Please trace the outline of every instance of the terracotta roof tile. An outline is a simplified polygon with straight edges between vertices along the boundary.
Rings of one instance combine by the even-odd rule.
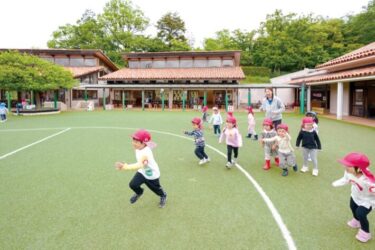
[[[219,67],[215,68],[170,68],[148,69],[136,69],[124,68],[112,73],[106,75],[100,78],[102,80],[165,80],[205,80],[220,79],[218,80],[244,79],[245,77],[241,67]]]
[[[366,67],[348,70],[344,70],[344,71],[325,74],[308,77],[305,78],[295,79],[291,81],[291,84],[295,84],[304,82],[305,83],[319,82],[324,81],[337,80],[351,78],[357,77],[370,76],[374,75],[375,77],[375,66],[368,66]]]
[[[104,67],[102,66],[98,66],[94,67],[63,67],[66,69],[72,72],[74,77],[75,78],[76,78],[93,73],[103,70],[104,70]]]
[[[374,42],[351,52],[322,64],[315,66],[319,69],[334,65],[337,65],[346,62],[353,61],[370,56],[375,55],[375,42]]]

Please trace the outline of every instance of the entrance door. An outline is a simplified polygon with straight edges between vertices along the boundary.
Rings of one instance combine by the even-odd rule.
[[[361,87],[355,87],[352,92],[352,110],[351,115],[355,116],[364,117],[365,117],[365,89]]]

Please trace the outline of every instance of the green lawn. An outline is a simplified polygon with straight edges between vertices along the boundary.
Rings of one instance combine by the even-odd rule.
[[[191,129],[190,119],[201,114],[193,112],[96,111],[92,112],[68,112],[53,116],[23,117],[10,116],[8,121],[0,125],[0,157],[35,142],[71,127],[71,129],[0,160],[0,249],[289,249],[287,244],[268,207],[252,184],[239,169],[226,170],[226,158],[208,147],[206,151],[212,160],[209,164],[200,167],[194,153],[193,142],[184,138],[182,131]],[[354,238],[356,231],[347,227],[345,222],[352,217],[349,207],[350,187],[332,188],[331,182],[343,176],[343,169],[336,160],[350,151],[359,151],[367,154],[375,162],[375,129],[321,118],[319,126],[323,150],[318,157],[320,169],[319,177],[314,177],[309,173],[291,172],[287,178],[280,176],[281,170],[275,167],[267,172],[263,170],[263,150],[258,142],[244,140],[244,146],[239,153],[239,163],[260,185],[280,214],[298,249],[375,249],[375,238],[366,244],[360,243]],[[135,172],[119,172],[114,169],[114,161],[135,162],[135,156],[129,135],[137,128],[152,129],[153,140],[159,145],[153,152],[161,170],[161,183],[169,195],[165,209],[158,209],[158,198],[146,188],[146,192],[138,202],[133,205],[128,204],[132,193],[128,185]],[[286,113],[284,120],[289,126],[294,142],[300,125],[301,116]],[[226,154],[226,145],[219,144],[212,130],[205,129],[205,136],[208,144]],[[242,135],[246,135],[246,113],[236,113]],[[375,236],[375,211],[369,217],[371,233]],[[256,114],[258,132],[264,114]],[[302,164],[302,152],[296,151],[297,161]],[[375,165],[370,168],[375,172]]]

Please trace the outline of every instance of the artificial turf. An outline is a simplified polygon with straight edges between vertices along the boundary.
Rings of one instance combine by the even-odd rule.
[[[17,149],[68,128],[68,131],[0,160],[0,249],[257,249],[287,249],[287,245],[269,209],[248,179],[236,167],[228,171],[225,167],[226,159],[210,148],[205,148],[212,162],[199,167],[192,141],[157,131],[184,136],[182,131],[191,129],[190,119],[201,114],[196,112],[163,112],[117,111],[68,112],[57,115],[33,117],[10,117],[6,123],[0,124],[0,157]],[[347,227],[345,222],[351,218],[349,206],[350,187],[332,188],[331,182],[342,177],[344,169],[335,161],[350,151],[361,151],[375,161],[375,129],[326,119],[320,117],[319,132],[323,149],[318,156],[320,172],[317,178],[310,174],[290,171],[289,177],[282,177],[280,169],[273,167],[268,171],[262,170],[263,160],[263,151],[259,143],[244,138],[244,144],[239,153],[239,163],[260,185],[270,198],[282,217],[298,249],[375,249],[375,238],[366,244],[360,243],[354,238],[356,231]],[[138,127],[152,130],[153,139],[158,145],[153,152],[161,170],[161,184],[169,195],[165,209],[158,209],[158,197],[146,188],[146,192],[136,204],[128,204],[133,191],[127,186],[135,172],[115,171],[113,164],[118,160],[135,162],[135,154],[131,144],[130,134]],[[298,133],[302,116],[294,114],[285,114],[283,120],[289,125],[293,143]],[[206,128],[204,132],[208,144],[226,153],[225,145],[219,144],[212,130]],[[242,136],[246,135],[246,113],[235,113]],[[369,213],[370,231],[374,234],[375,213]],[[260,132],[263,114],[256,113],[257,131]],[[302,152],[297,150],[297,163],[302,166]]]

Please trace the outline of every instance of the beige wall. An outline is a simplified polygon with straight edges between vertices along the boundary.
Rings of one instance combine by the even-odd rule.
[[[280,98],[285,105],[291,104],[295,102],[294,93],[294,89],[277,89],[275,95]],[[259,100],[261,103],[263,99],[265,94],[265,89],[251,89],[251,102],[256,104]],[[243,105],[247,105],[248,99],[248,90],[246,89],[240,89],[239,92],[239,104],[243,106]]]
[[[344,84],[343,99],[343,106],[344,104],[343,110],[343,114],[344,116],[348,116],[349,115],[349,111],[350,99],[349,101],[350,95],[350,84],[349,82],[345,82]],[[331,84],[330,87],[330,113],[332,114],[336,114],[337,110],[337,83],[335,84]]]

